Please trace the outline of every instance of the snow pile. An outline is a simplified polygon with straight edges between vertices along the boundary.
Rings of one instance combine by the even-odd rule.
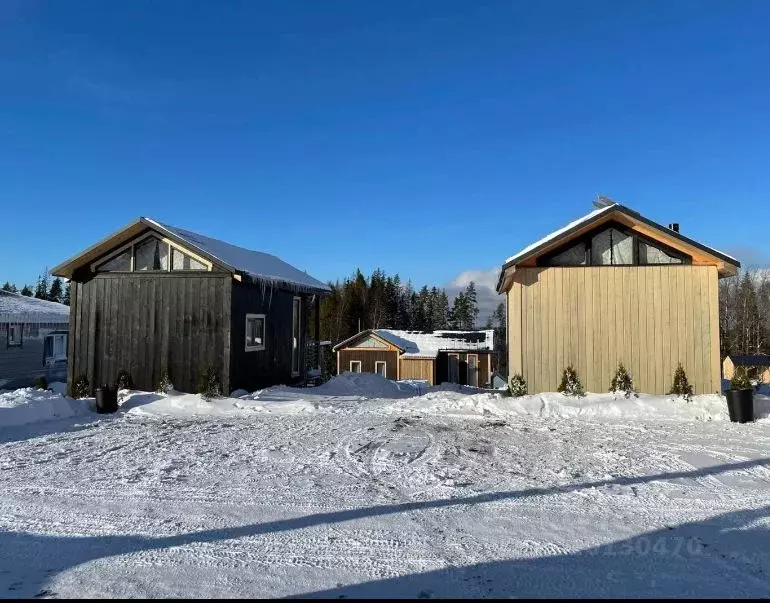
[[[59,393],[30,387],[6,392],[0,393],[0,427],[15,426],[51,420],[90,414],[92,410],[87,400],[75,400],[65,397]]]
[[[186,417],[225,417],[264,412],[268,413],[293,414],[315,411],[316,407],[311,403],[301,399],[282,400],[262,398],[263,391],[240,397],[224,397],[207,400],[199,394],[186,394],[174,391],[165,394],[131,391],[124,396],[120,409],[128,414]]]
[[[339,396],[356,396],[364,398],[391,398],[396,399],[410,397],[417,395],[417,390],[411,382],[394,382],[374,373],[358,373],[346,372],[331,379],[323,385],[307,390],[310,395]]]

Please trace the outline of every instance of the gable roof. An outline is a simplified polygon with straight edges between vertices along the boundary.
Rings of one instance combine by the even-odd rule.
[[[70,307],[63,304],[26,296],[20,294],[0,290],[0,323],[7,322],[32,323],[68,323]]]
[[[361,338],[368,335],[373,335],[389,343],[399,349],[405,358],[436,358],[440,351],[493,351],[494,341],[494,330],[470,331],[460,331],[438,330],[431,333],[419,331],[411,331],[387,329],[371,329],[361,332],[336,345],[333,349],[336,351]]]
[[[150,218],[140,217],[135,221],[51,270],[53,274],[70,278],[76,269],[93,261],[110,250],[129,241],[148,228],[153,230],[196,252],[226,270],[236,273],[242,273],[256,280],[270,283],[296,290],[321,293],[331,291],[329,286],[273,255],[240,247],[184,229],[164,224]]]
[[[678,244],[686,248],[691,248],[714,258],[714,263],[721,267],[720,275],[733,274],[741,265],[737,259],[711,247],[709,247],[649,219],[629,208],[616,202],[593,211],[555,231],[526,247],[507,259],[502,267],[497,287],[498,292],[501,291],[507,270],[525,262],[531,262],[541,255],[599,225],[612,219],[619,219],[630,223],[632,230],[636,224],[652,231],[645,233],[669,246]]]
[[[732,362],[734,366],[765,367],[770,367],[770,355],[760,354],[754,355],[729,355],[727,356]]]

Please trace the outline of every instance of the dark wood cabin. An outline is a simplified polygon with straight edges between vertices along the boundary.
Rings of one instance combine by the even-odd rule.
[[[334,350],[337,354],[337,372],[364,372],[377,373],[391,380],[424,380],[431,384],[454,383],[479,387],[488,386],[492,375],[493,331],[453,331],[443,330],[431,332],[407,331],[384,329],[370,329],[359,333],[335,346]]]
[[[53,274],[71,279],[71,298],[68,378],[69,388],[80,375],[86,376],[92,388],[102,383],[113,384],[120,369],[128,370],[137,389],[155,391],[165,369],[178,391],[195,392],[200,376],[211,366],[220,377],[223,394],[236,389],[252,390],[276,384],[305,381],[316,368],[308,366],[306,351],[308,327],[306,322],[312,307],[315,318],[313,328],[315,346],[319,340],[319,298],[330,290],[327,285],[270,254],[249,250],[146,218],[140,218],[52,270]],[[321,357],[316,348],[312,357]]]

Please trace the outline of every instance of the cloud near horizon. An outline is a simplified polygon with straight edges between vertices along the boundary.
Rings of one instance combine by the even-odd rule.
[[[504,302],[504,297],[498,294],[495,290],[499,274],[500,268],[496,267],[488,270],[478,269],[472,269],[461,272],[449,283],[444,287],[451,303],[459,292],[463,291],[472,280],[475,284],[477,291],[477,300],[479,309],[478,326],[484,326],[488,318],[499,304]]]

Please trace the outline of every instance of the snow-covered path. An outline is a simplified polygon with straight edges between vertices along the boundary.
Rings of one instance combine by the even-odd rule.
[[[0,431],[0,596],[127,596],[423,596],[767,596],[770,592],[770,423],[766,419],[750,425],[710,422],[543,417],[504,411],[507,401],[487,395],[464,397],[484,407],[479,413],[436,413],[437,404],[458,405],[461,396],[437,393],[418,398],[361,400],[355,397],[335,398],[276,389],[240,413],[193,417],[152,412],[151,395],[111,417],[81,416]]]

